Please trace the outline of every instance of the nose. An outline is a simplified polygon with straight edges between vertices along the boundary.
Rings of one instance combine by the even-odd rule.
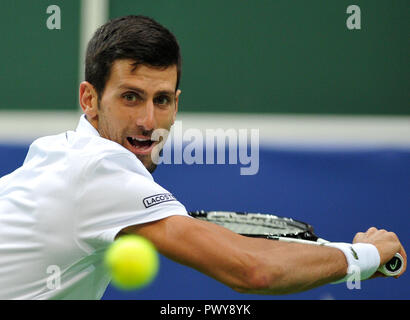
[[[145,131],[150,131],[154,129],[155,127],[155,110],[154,105],[152,101],[148,101],[145,105],[141,107],[140,112],[140,113],[137,118],[137,126],[142,128]]]

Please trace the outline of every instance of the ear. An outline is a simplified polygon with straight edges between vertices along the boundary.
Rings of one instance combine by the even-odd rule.
[[[86,81],[82,81],[80,85],[79,90],[79,102],[82,109],[85,114],[89,120],[89,121],[94,120],[98,117],[98,96],[96,91],[93,85]]]
[[[176,119],[176,115],[178,111],[179,95],[180,97],[181,92],[182,91],[178,89],[176,92],[175,101],[175,108],[173,116],[173,123],[174,123]]]

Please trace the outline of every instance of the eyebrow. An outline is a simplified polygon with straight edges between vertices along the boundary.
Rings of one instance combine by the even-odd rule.
[[[137,92],[143,95],[145,95],[147,94],[145,90],[142,89],[131,85],[123,84],[118,87],[119,89],[123,89],[130,90]],[[157,92],[156,91],[155,95],[164,95],[175,96],[175,92],[174,91],[166,90],[161,90]]]
[[[146,93],[146,91],[140,88],[125,84],[123,84],[118,87],[119,89],[123,89],[135,91],[137,92],[145,95]]]
[[[174,95],[175,97],[175,93],[174,91],[162,90],[160,91],[159,91],[155,94],[158,95],[168,95],[173,97]]]

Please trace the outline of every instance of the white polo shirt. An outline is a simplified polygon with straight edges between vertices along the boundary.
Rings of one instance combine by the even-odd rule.
[[[100,299],[109,283],[110,277],[103,265],[104,252],[120,230],[127,226],[149,222],[173,215],[187,215],[186,208],[166,190],[156,183],[151,175],[135,155],[119,144],[101,137],[83,115],[76,130],[37,139],[30,147],[23,166],[0,179],[0,299]]]

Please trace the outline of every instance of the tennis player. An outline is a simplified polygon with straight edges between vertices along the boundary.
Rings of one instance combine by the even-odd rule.
[[[118,237],[124,234],[139,234],[151,240],[162,254],[180,263],[196,269],[242,293],[284,294],[306,290],[328,283],[342,281],[346,278],[348,268],[354,265],[368,277],[377,276],[377,266],[385,263],[397,252],[407,259],[404,249],[394,233],[372,228],[355,236],[353,244],[323,247],[243,237],[217,225],[191,218],[183,205],[168,191],[155,182],[151,174],[156,168],[151,156],[159,141],[152,140],[152,132],[157,129],[170,129],[176,118],[180,94],[181,60],[179,46],[173,34],[152,19],[140,16],[127,16],[112,20],[98,29],[88,44],[86,56],[85,81],[80,84],[79,101],[84,112],[75,130],[38,139],[31,144],[23,166],[0,179],[0,299],[101,299],[111,279],[103,266],[104,250]],[[356,257],[352,258],[352,247]]]

